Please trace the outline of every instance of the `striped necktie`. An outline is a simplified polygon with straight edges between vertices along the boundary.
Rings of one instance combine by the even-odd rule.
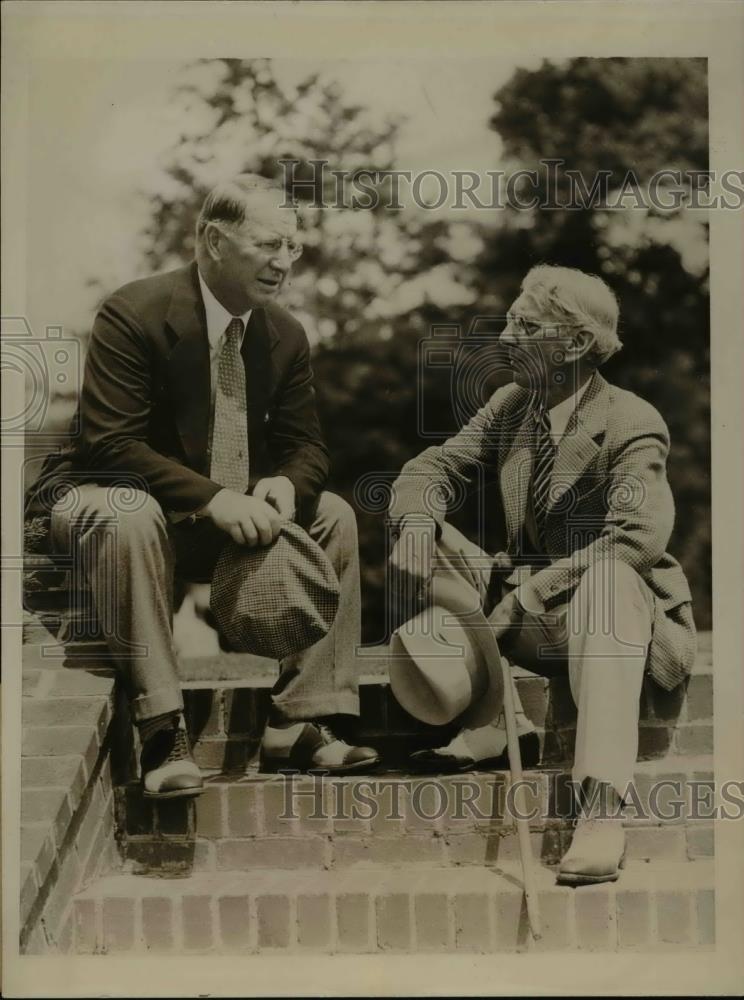
[[[533,505],[541,549],[546,552],[545,520],[550,493],[550,486],[556,450],[551,437],[551,427],[548,412],[543,402],[536,398],[533,404],[533,415],[535,423],[535,453],[532,483],[532,493]]]
[[[249,481],[247,411],[245,370],[240,350],[243,331],[243,320],[234,317],[227,326],[219,356],[214,411],[210,478],[221,486],[243,493],[247,490]]]

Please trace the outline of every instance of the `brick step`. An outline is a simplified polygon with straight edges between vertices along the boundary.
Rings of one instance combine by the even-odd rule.
[[[200,767],[228,771],[242,768],[255,761],[270,704],[268,687],[187,686],[184,694],[189,730]],[[704,674],[693,677],[686,697],[682,691],[662,697],[650,680],[645,687],[639,730],[639,758],[646,761],[671,755],[679,758],[713,753],[711,676]],[[414,719],[398,705],[386,680],[367,675],[360,679],[360,719],[346,720],[337,727],[338,734],[352,743],[368,745],[379,751],[387,765],[401,766],[414,750],[446,744],[457,731],[457,724],[440,727],[428,726]],[[565,680],[548,681],[525,672],[515,680],[528,718],[534,724],[540,741],[541,761],[545,764],[559,764],[573,758],[576,729],[576,711]],[[675,711],[669,706],[673,694]]]
[[[53,695],[54,684],[42,684],[39,678],[29,685],[25,673],[22,702],[21,793],[21,844],[20,943],[22,951],[36,954],[60,947],[71,935],[71,925],[67,920],[70,899],[75,890],[105,872],[119,869],[121,862],[115,848],[115,803],[111,758],[113,739],[114,681],[109,677],[95,677],[95,690],[82,695],[58,699]]]
[[[691,864],[629,862],[618,883],[573,889],[555,885],[555,872],[538,865],[537,880],[543,927],[542,939],[534,943],[529,937],[518,863],[495,868],[315,871],[230,871],[199,874],[185,880],[150,879],[126,873],[107,877],[77,896],[74,903],[74,938],[70,949],[82,953],[206,953],[463,951],[484,953],[523,950],[658,950],[713,946],[715,933],[714,872],[712,862]]]
[[[138,784],[117,789],[117,819],[123,854],[137,872],[155,874],[222,869],[314,867],[340,869],[352,867],[494,865],[515,857],[518,846],[512,821],[513,801],[507,775],[502,772],[449,776],[413,777],[394,772],[363,777],[295,777],[291,779],[253,774],[234,780],[209,778],[205,792],[198,799],[153,803],[143,798]],[[640,764],[635,777],[635,794],[625,814],[628,857],[638,860],[696,861],[714,855],[712,760],[701,757],[679,772]],[[527,775],[525,805],[530,818],[534,853],[547,864],[556,864],[570,844],[573,824],[570,773],[533,771]],[[658,804],[654,809],[652,790],[656,784]]]
[[[77,605],[67,599],[62,604],[60,595],[67,595],[69,591],[50,588],[33,591],[33,601],[25,601],[23,619],[25,643],[54,646],[61,622],[79,622],[80,640],[73,646],[80,655],[94,656],[106,652],[106,645],[97,629],[92,635],[85,632],[85,624],[91,625],[91,610],[87,604]],[[210,682],[216,680],[243,683],[247,677],[263,682],[276,677],[277,667],[276,661],[250,654],[223,651],[217,657],[186,657],[181,664],[181,675],[184,683]],[[360,674],[387,676],[384,645],[371,645],[362,648],[358,655]],[[709,673],[712,665],[712,631],[698,632],[698,650],[696,664],[693,673]]]
[[[207,659],[182,659],[179,664],[184,688],[188,722],[197,760],[204,769],[241,770],[255,759],[270,704],[270,690],[279,672],[271,660],[239,654],[226,653]],[[694,756],[713,752],[712,699],[712,671],[709,635],[701,635],[701,649],[689,684],[666,693],[648,678],[642,692],[639,755],[641,759]],[[401,765],[413,750],[447,743],[457,726],[431,727],[417,721],[400,707],[393,696],[387,678],[387,662],[378,647],[364,648],[359,655],[361,716],[357,723],[350,720],[343,737],[375,747],[389,765]],[[550,680],[516,669],[516,682],[526,713],[536,727],[541,741],[541,761],[554,765],[572,759],[575,736],[576,710],[565,678]],[[72,691],[89,683],[84,679],[112,669],[104,650],[92,643],[60,644],[47,633],[47,641],[24,645],[24,684],[46,678],[58,696],[66,686]]]

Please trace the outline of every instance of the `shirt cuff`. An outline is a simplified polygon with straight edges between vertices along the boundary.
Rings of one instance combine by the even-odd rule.
[[[391,534],[394,541],[398,540],[403,531],[406,526],[415,524],[420,527],[425,527],[434,530],[436,541],[440,539],[442,532],[442,528],[432,516],[428,514],[414,513],[407,513],[396,519],[391,529]]]
[[[193,512],[179,512],[169,511],[167,517],[171,524],[189,523],[193,524],[198,520],[208,517],[205,506]]]

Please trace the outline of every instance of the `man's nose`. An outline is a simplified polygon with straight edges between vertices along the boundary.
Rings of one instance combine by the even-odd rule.
[[[285,273],[289,271],[293,263],[288,246],[284,243],[279,251],[273,254],[270,261],[272,267]]]
[[[502,344],[515,345],[517,342],[514,331],[513,324],[507,320],[506,324],[500,335],[499,339]]]

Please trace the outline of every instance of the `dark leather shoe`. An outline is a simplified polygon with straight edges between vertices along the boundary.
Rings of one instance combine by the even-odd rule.
[[[411,754],[409,760],[412,768],[419,772],[432,773],[457,773],[475,770],[509,770],[508,752],[505,748],[500,754],[484,757],[479,759],[469,754],[453,752],[448,748],[451,744],[446,747],[421,750]],[[536,731],[518,736],[522,768],[533,768],[538,765],[540,754],[539,739]]]
[[[141,754],[142,788],[144,797],[154,799],[169,799],[199,795],[203,790],[203,778],[193,758],[186,729],[177,725],[160,730],[144,743]]]
[[[300,722],[284,726],[266,725],[260,755],[260,771],[268,773],[277,773],[283,771],[306,772],[316,770],[334,774],[348,774],[365,772],[376,766],[381,758],[373,748],[352,746],[336,736],[327,724],[316,722]]]

